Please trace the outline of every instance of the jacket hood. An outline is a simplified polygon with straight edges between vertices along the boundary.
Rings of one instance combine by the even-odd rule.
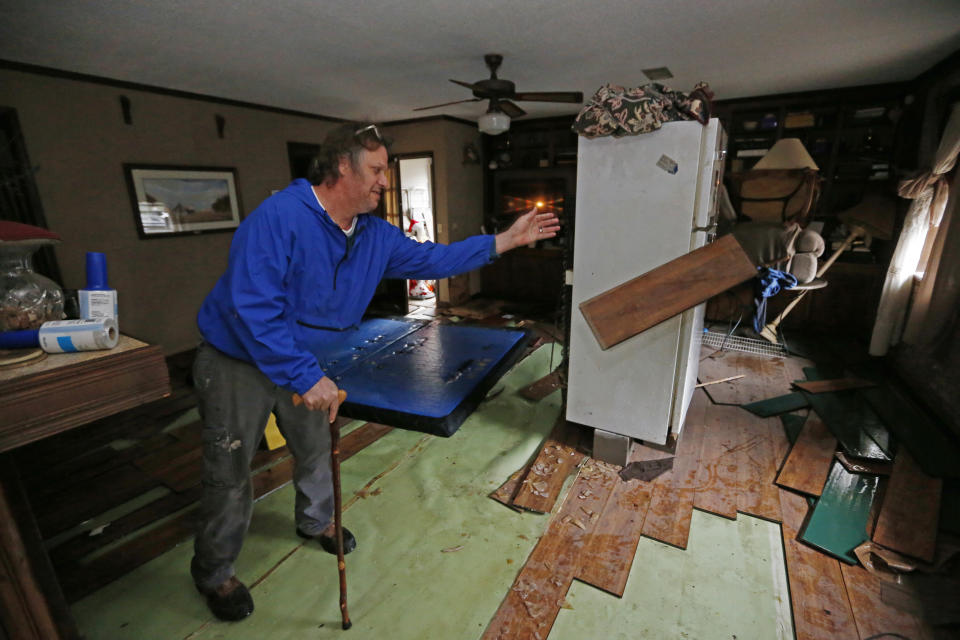
[[[324,222],[330,224],[339,229],[339,226],[319,204],[318,200],[309,181],[303,178],[297,178],[289,185],[285,191],[289,191],[299,200],[311,210],[315,212]],[[357,230],[365,223],[365,216],[367,215],[362,213],[357,215]]]
[[[293,195],[310,209],[319,213],[323,212],[313,191],[312,186],[309,181],[303,178],[297,178],[285,189],[293,194]]]

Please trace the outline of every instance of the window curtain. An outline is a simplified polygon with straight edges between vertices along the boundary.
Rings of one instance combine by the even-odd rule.
[[[960,148],[960,102],[952,106],[949,119],[930,169],[912,179],[901,181],[898,190],[899,195],[912,201],[907,213],[900,236],[889,265],[873,330],[869,353],[875,356],[886,355],[889,346],[899,343],[914,279],[928,233],[936,233],[942,222],[950,191],[945,175],[954,168]]]
[[[947,209],[932,242],[927,243],[930,247],[930,255],[925,267],[923,276],[916,287],[903,336],[903,342],[920,347],[931,347],[941,342],[958,316],[960,305],[960,231],[960,170],[954,172]]]

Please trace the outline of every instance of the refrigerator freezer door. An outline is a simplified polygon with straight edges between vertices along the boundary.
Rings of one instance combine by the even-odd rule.
[[[718,120],[714,119],[705,127],[701,142],[701,164],[694,218],[695,230],[691,236],[690,251],[704,246],[715,233],[718,213],[718,188],[721,183],[725,156],[726,138]],[[682,314],[678,351],[676,381],[670,425],[670,432],[680,435],[695,387],[698,374],[700,349],[706,304],[704,303]]]
[[[573,421],[655,443],[665,443],[674,410],[683,315],[674,317],[603,352],[579,311],[579,303],[690,251],[691,230],[694,225],[705,127],[695,122],[666,123],[658,132],[623,138],[580,139],[578,155],[577,218],[574,254],[574,274],[567,418]]]
[[[716,223],[718,212],[718,188],[721,182],[726,154],[726,136],[717,119],[712,119],[704,129],[701,141],[701,158],[700,162],[701,170],[699,176],[697,190],[697,197],[694,214],[694,227],[701,229],[707,228]],[[690,250],[703,246],[703,242],[697,244],[695,238]],[[701,240],[705,241],[706,237],[702,235]]]

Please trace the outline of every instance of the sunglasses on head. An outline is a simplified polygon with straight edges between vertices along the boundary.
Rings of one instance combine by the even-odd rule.
[[[371,132],[373,137],[378,141],[382,141],[382,136],[376,124],[371,124],[358,129],[354,133],[354,137],[360,138],[364,133]]]

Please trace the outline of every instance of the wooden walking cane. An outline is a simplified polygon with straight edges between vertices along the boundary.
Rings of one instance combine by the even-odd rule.
[[[330,422],[331,442],[331,467],[333,479],[335,515],[334,519],[340,592],[340,606],[342,618],[342,630],[347,630],[352,626],[347,609],[347,596],[343,539],[342,511],[340,477],[339,449],[340,445],[340,439],[339,428],[335,422]],[[338,401],[340,405],[346,400],[347,392],[341,388],[338,392]],[[303,403],[302,397],[295,393],[293,397],[293,406],[298,406]]]

